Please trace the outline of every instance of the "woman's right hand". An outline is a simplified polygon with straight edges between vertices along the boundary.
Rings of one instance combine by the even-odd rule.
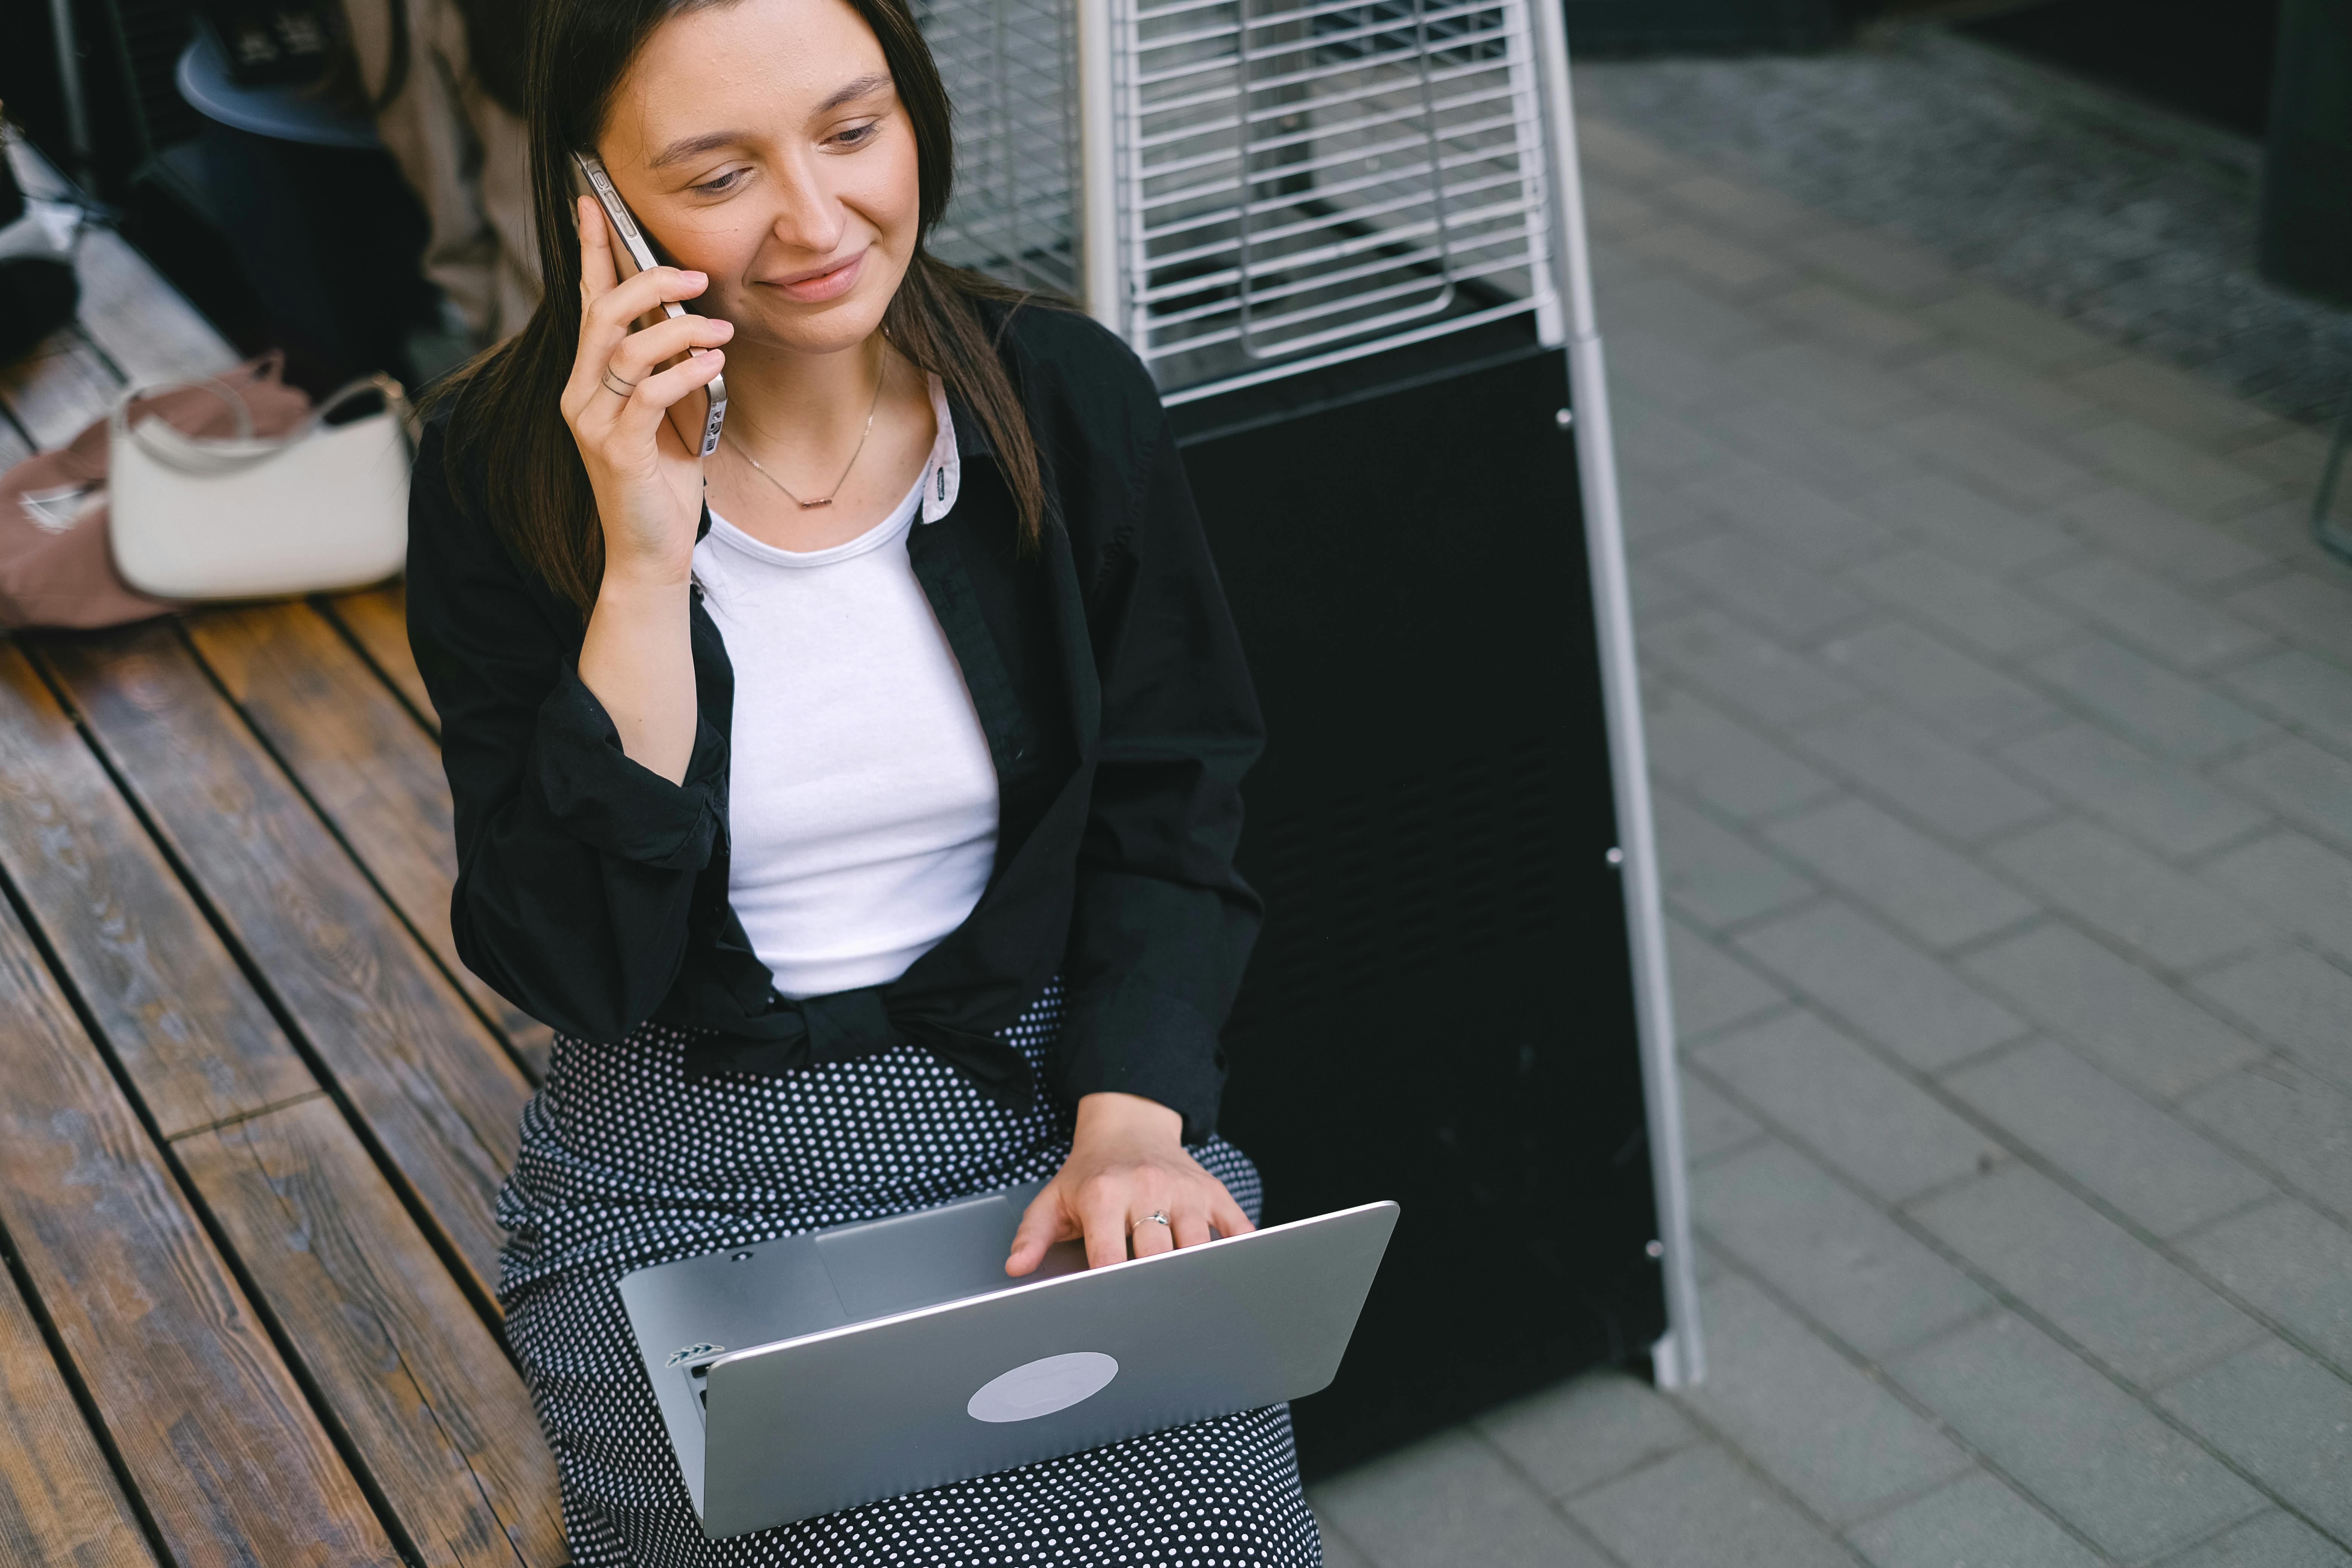
[[[582,260],[582,326],[575,364],[561,398],[562,410],[577,443],[597,503],[604,536],[606,578],[674,586],[687,582],[703,502],[698,405],[692,442],[680,435],[668,411],[719,374],[732,323],[690,313],[636,329],[639,319],[660,314],[664,301],[693,299],[708,286],[706,275],[660,266],[619,282],[607,221],[593,197],[581,196],[577,213]],[[634,386],[625,398],[605,382],[608,374]]]

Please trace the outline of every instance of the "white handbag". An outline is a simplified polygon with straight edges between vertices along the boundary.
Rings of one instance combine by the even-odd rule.
[[[160,388],[135,389],[117,401],[110,419],[108,486],[111,499],[110,547],[117,570],[129,586],[157,598],[184,601],[255,598],[356,587],[383,579],[401,570],[405,556],[410,449],[407,405],[398,382],[381,374],[342,387],[326,401],[304,426],[284,438],[256,438],[250,412],[233,387],[202,382],[234,405],[239,435],[230,439],[191,437],[152,414],[131,425],[130,405]],[[328,426],[324,418],[341,405],[369,391],[382,394],[384,409],[340,426]]]

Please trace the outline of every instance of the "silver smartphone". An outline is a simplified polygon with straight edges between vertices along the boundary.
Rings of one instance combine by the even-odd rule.
[[[596,197],[621,247],[618,272],[622,279],[659,265],[642,229],[620,196],[600,158],[593,152],[574,151],[575,190]],[[708,407],[699,456],[709,458],[719,443],[727,405],[727,394],[723,374],[713,377],[707,386]],[[688,313],[679,301],[664,301],[664,312],[673,320]],[[697,348],[688,352],[698,357],[706,351]]]

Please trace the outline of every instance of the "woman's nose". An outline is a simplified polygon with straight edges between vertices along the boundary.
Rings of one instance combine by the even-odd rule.
[[[812,170],[793,170],[778,181],[779,204],[771,223],[771,231],[779,240],[797,250],[828,254],[837,246],[845,220],[842,205]]]

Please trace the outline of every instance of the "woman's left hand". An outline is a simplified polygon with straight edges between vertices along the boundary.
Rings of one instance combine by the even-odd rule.
[[[1005,1266],[1008,1276],[1020,1277],[1035,1270],[1052,1244],[1084,1237],[1089,1268],[1124,1260],[1130,1251],[1138,1258],[1209,1241],[1212,1228],[1225,1237],[1255,1229],[1220,1182],[1184,1151],[1180,1113],[1146,1098],[1103,1091],[1080,1098],[1071,1152],[1059,1172],[1025,1211]],[[1164,1214],[1165,1226],[1149,1216]]]

